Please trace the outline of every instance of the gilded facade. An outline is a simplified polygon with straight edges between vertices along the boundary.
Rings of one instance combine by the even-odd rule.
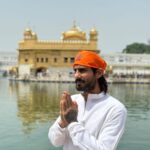
[[[75,25],[71,28],[71,29],[67,31],[62,33],[62,36],[60,40],[54,41],[39,40],[37,34],[30,29],[29,28],[24,31],[24,38],[23,40],[19,42],[19,46],[18,51],[19,51],[18,66],[19,71],[18,69],[20,75],[27,74],[35,74],[38,72],[52,68],[67,68],[71,67],[72,63],[74,62],[74,58],[78,51],[83,50],[87,50],[94,51],[98,53],[99,53],[97,42],[98,33],[96,29],[94,28],[89,31],[89,36],[88,40],[87,37],[86,33],[82,31]]]

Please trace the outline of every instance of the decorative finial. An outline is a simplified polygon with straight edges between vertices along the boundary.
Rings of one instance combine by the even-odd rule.
[[[29,20],[27,23],[27,28],[31,29],[31,24]]]
[[[76,28],[76,21],[74,19],[73,24],[73,28]]]

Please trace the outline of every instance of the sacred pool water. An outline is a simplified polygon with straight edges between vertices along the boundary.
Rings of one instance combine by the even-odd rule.
[[[63,90],[68,90],[72,94],[77,93],[75,89],[74,84],[58,83],[35,83],[15,82],[11,82],[5,78],[0,78],[0,150],[60,150],[63,148],[55,148],[49,143],[47,135],[50,126],[58,115],[59,113],[59,99],[60,95]],[[125,131],[124,135],[119,144],[118,150],[149,150],[150,148],[150,90],[150,85],[142,84],[109,84],[109,93],[124,103],[127,108],[128,112],[127,122]]]

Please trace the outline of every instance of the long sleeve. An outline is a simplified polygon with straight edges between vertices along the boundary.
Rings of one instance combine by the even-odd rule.
[[[59,117],[51,127],[50,127],[48,135],[49,139],[54,146],[58,147],[63,145],[65,141],[67,129],[65,128],[61,128],[58,123],[59,118],[60,119]]]
[[[124,105],[114,98],[108,95],[102,93],[98,95],[88,95],[88,99],[85,105],[85,102],[82,96],[83,95],[76,95],[72,98],[77,101],[78,107],[78,122],[74,122],[69,124],[67,127],[62,129],[59,125],[58,122],[60,118],[58,118],[54,124],[51,127],[48,135],[51,142],[54,146],[59,146],[63,145],[63,149],[66,150],[115,150],[122,135],[125,127],[125,123],[127,114],[126,107],[125,109]]]
[[[124,130],[124,126],[126,118],[126,109],[124,108],[118,112],[114,112],[112,113],[116,115],[110,115],[106,122],[104,122],[104,124],[99,133],[97,137],[89,133],[89,131],[85,129],[85,127],[80,123],[72,123],[68,126],[68,130],[71,137],[74,145],[78,146],[80,150],[114,150],[116,147],[122,135]],[[91,123],[91,129],[92,127],[92,121]]]

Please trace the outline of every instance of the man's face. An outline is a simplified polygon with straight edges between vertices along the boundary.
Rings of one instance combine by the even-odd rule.
[[[76,86],[76,89],[79,91],[89,92],[93,90],[95,87],[97,80],[94,73],[93,72],[91,68],[83,66],[78,65],[74,67],[74,74]]]

